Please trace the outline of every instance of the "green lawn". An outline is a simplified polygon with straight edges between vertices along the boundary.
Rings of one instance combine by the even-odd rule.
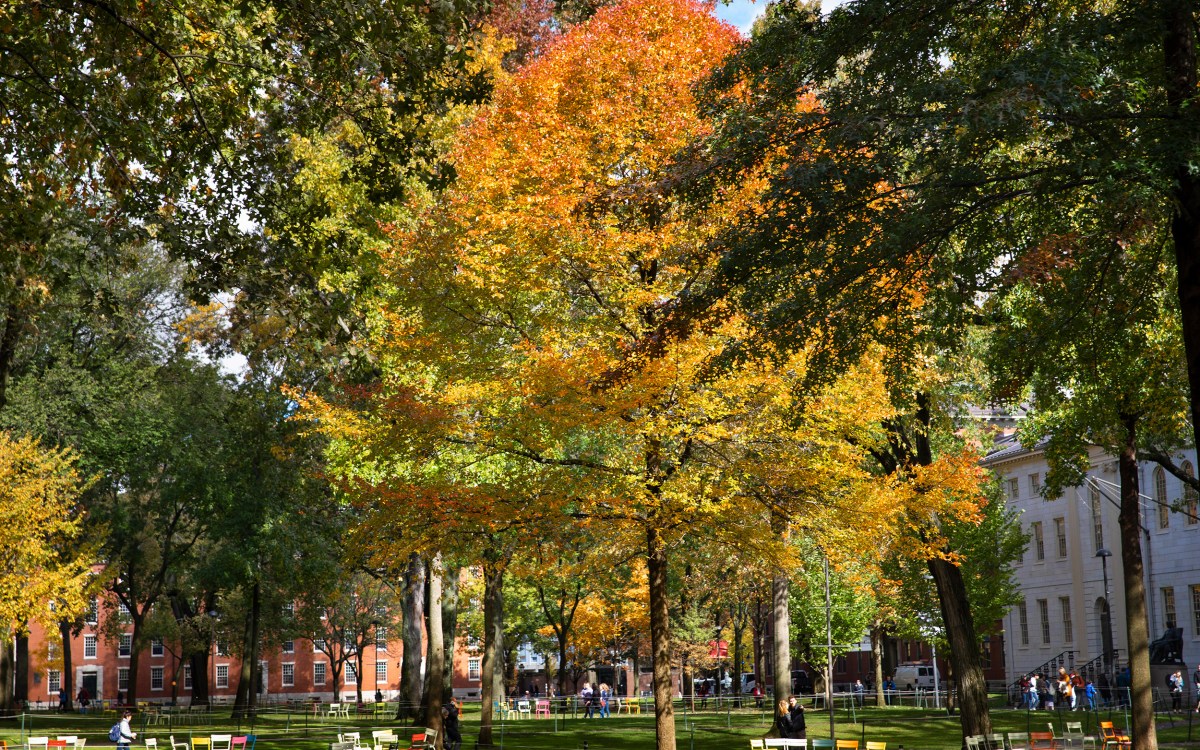
[[[575,716],[501,721],[495,736],[497,745],[510,750],[608,750],[613,749],[650,750],[654,747],[653,715],[647,713],[588,720]],[[393,727],[402,738],[407,728],[365,717],[341,722],[322,721],[304,713],[268,713],[251,724],[231,722],[226,715],[212,722],[173,727],[141,726],[137,716],[134,722],[140,738],[157,737],[163,745],[171,733],[178,739],[215,733],[256,734],[259,750],[326,750],[339,731],[361,731],[365,736],[374,728]],[[842,739],[887,741],[891,750],[902,746],[907,750],[953,750],[959,746],[958,719],[933,710],[906,707],[866,708],[851,712],[843,707],[836,711],[837,736]],[[678,750],[731,750],[748,747],[747,740],[764,736],[770,726],[770,717],[761,711],[746,709],[730,711],[678,712],[676,719]],[[106,736],[115,716],[37,713],[0,723],[0,738],[16,745],[26,736],[82,735],[88,739],[88,747],[112,747]],[[1053,721],[1058,734],[1065,720],[1078,720],[1093,729],[1097,720],[1110,718],[1108,714],[1032,713],[999,709],[992,712],[996,731],[1045,731],[1047,721]],[[1160,718],[1159,742],[1165,745],[1200,747],[1200,716],[1190,713],[1171,720]],[[478,726],[478,706],[468,705],[463,719],[464,749],[474,749]],[[808,711],[808,737],[829,737],[827,713]],[[1118,726],[1124,726],[1124,715],[1115,711],[1111,717]]]

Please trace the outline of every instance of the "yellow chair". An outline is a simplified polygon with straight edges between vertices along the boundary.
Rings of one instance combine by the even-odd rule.
[[[211,741],[209,738],[195,737],[191,741],[191,750],[211,750]]]
[[[887,750],[887,742],[869,741],[865,743],[865,750]]]

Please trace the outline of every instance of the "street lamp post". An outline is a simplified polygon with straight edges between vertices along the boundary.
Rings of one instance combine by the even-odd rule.
[[[1113,553],[1106,548],[1102,547],[1096,551],[1095,557],[1101,558],[1105,607],[1103,612],[1102,629],[1102,659],[1105,669],[1105,675],[1111,687],[1112,681],[1112,647],[1113,643],[1111,619],[1111,606],[1109,584],[1107,572],[1107,560]]]

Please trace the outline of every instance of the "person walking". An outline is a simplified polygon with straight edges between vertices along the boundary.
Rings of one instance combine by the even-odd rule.
[[[1195,712],[1200,713],[1200,665],[1199,663],[1192,677],[1194,684],[1194,694],[1197,699],[1197,704],[1195,708]]]
[[[584,710],[584,718],[594,718],[594,692],[589,682],[584,682],[582,690],[580,692],[580,698],[583,704]]]
[[[1172,711],[1182,711],[1183,679],[1181,671],[1177,671],[1169,677],[1170,690],[1172,701]]]
[[[606,683],[601,683],[599,687],[599,714],[600,718],[610,718],[609,702],[611,695],[611,690]]]
[[[132,713],[129,709],[123,711],[119,726],[117,745],[118,750],[130,750],[131,744],[136,737],[136,733],[132,730],[130,725]]]

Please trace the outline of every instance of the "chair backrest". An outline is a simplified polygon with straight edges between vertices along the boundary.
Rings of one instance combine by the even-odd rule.
[[[858,750],[859,746],[859,740],[836,740],[836,746],[837,750]]]
[[[974,735],[968,735],[965,739],[967,750],[980,750],[980,736]]]
[[[1078,737],[1083,735],[1083,727],[1082,722],[1065,722],[1064,727],[1064,736]]]
[[[144,741],[146,748],[158,748],[157,738],[146,738]]]
[[[786,747],[787,745],[787,740],[778,738],[769,738],[764,741],[765,745],[765,748]]]
[[[435,744],[436,737],[438,733],[437,730],[429,728],[425,728],[426,741],[431,745]]]
[[[887,750],[887,742],[869,741],[865,745],[865,750]]]
[[[56,739],[62,741],[64,741],[70,744],[74,744],[77,740],[77,736],[73,735],[66,736],[57,736]]]
[[[792,750],[807,750],[807,739],[792,738],[786,740],[786,747]]]
[[[1009,732],[1007,735],[1009,746],[1012,750],[1020,750],[1029,747],[1029,737],[1028,733],[1020,732]]]
[[[765,743],[763,739],[749,739],[750,746],[750,750],[765,750]]]
[[[1035,750],[1040,747],[1044,747],[1048,750],[1053,750],[1055,741],[1054,736],[1052,732],[1030,732],[1030,747]]]
[[[835,746],[834,741],[829,739],[815,739],[811,741],[811,747],[815,750],[833,750]]]
[[[247,744],[247,736],[234,736],[231,741],[232,748],[245,748]]]
[[[1115,732],[1113,722],[1109,721],[1100,721],[1099,725],[1103,737],[1107,738],[1111,738],[1115,736]]]

